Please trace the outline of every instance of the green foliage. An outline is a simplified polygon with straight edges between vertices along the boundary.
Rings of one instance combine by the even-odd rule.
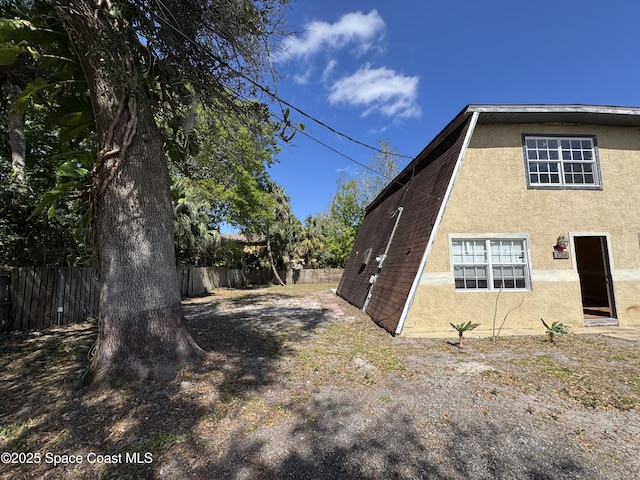
[[[91,250],[87,243],[86,231],[83,227],[81,218],[84,207],[79,200],[66,200],[59,203],[55,217],[49,219],[45,216],[40,216],[26,220],[30,215],[52,182],[49,165],[27,165],[27,183],[23,185],[10,179],[10,164],[0,155],[0,238],[0,265],[13,267],[29,266],[85,265],[91,262]]]
[[[205,201],[211,205],[211,219],[214,225],[220,225],[223,221],[241,229],[246,228],[271,212],[273,208],[268,186],[270,180],[267,169],[275,160],[278,150],[275,137],[274,127],[269,121],[268,113],[259,105],[252,102],[237,103],[238,109],[230,109],[222,105],[218,107],[197,107],[189,143],[196,144],[195,153],[186,157],[181,161],[173,161],[174,171],[190,183],[192,189]]]
[[[348,180],[343,176],[338,182],[338,190],[332,200],[329,210],[328,222],[326,224],[327,246],[333,266],[344,266],[349,256],[364,214],[365,208],[357,181],[353,179]]]
[[[381,141],[379,144],[379,151],[367,164],[368,169],[364,171],[359,180],[360,188],[365,206],[371,203],[377,196],[400,172],[398,164],[400,158],[397,154],[396,149],[390,147],[388,141]]]
[[[221,244],[221,238],[219,232],[210,226],[209,215],[210,205],[204,201],[191,197],[189,191],[181,190],[178,183],[172,192],[174,199],[174,234],[176,261],[180,264],[195,266],[206,266],[215,264],[216,257]]]
[[[464,322],[457,325],[450,323],[451,326],[462,336],[464,332],[471,331],[473,330],[481,324],[477,323],[473,323],[469,321],[465,323]]]
[[[338,181],[338,188],[330,204],[327,221],[325,222],[326,246],[328,253],[330,266],[342,267],[346,264],[365,214],[367,205],[371,203],[383,189],[399,172],[397,155],[387,142],[380,142],[380,152],[366,164],[366,168],[358,178],[349,178],[343,175]]]
[[[459,336],[459,340],[458,347],[462,349],[463,337],[464,332],[471,331],[480,325],[479,323],[473,323],[469,321],[465,323],[463,322],[457,325],[450,322],[450,325],[457,331]]]
[[[224,258],[237,263],[237,252],[221,251],[217,231],[223,222],[245,229],[273,223],[275,207],[267,169],[275,160],[279,125],[271,124],[266,106],[256,101],[245,100],[244,77],[262,69],[263,42],[274,31],[282,1],[223,5],[212,4],[204,11],[197,2],[170,2],[164,7],[198,11],[198,15],[172,18],[173,26],[159,18],[152,5],[141,6],[134,2],[124,2],[109,13],[119,18],[122,37],[133,50],[139,75],[164,137],[173,180],[181,182],[181,191],[173,197],[178,262],[197,264],[219,263]],[[0,79],[19,83],[21,94],[2,108],[26,114],[32,135],[27,139],[29,163],[46,162],[47,180],[27,187],[33,196],[20,204],[29,206],[30,222],[56,221],[58,214],[67,215],[69,205],[73,205],[75,232],[80,232],[81,215],[88,219],[91,213],[86,202],[90,197],[93,164],[95,157],[95,128],[87,83],[59,19],[48,1],[12,2],[8,17],[0,21],[0,68]],[[291,233],[280,228],[275,234],[282,262],[293,256],[284,245],[293,237]],[[11,158],[3,126],[2,158]],[[104,68],[115,75],[121,66],[109,64],[105,57]],[[56,143],[56,148],[39,149],[35,144]],[[217,25],[226,22],[228,28],[211,30],[210,21]],[[3,195],[11,196],[11,190],[3,184]],[[14,254],[7,253],[3,256],[11,263]],[[20,222],[29,216],[21,212]]]
[[[19,94],[7,97],[1,108],[7,113],[24,117],[24,133],[26,148],[26,165],[27,181],[19,185],[3,180],[0,194],[12,196],[11,201],[4,205],[6,226],[9,233],[3,244],[3,262],[11,265],[65,263],[82,263],[88,261],[85,230],[87,206],[83,205],[90,180],[88,175],[93,163],[93,123],[90,101],[81,69],[71,49],[65,32],[48,2],[34,1],[29,6],[16,2],[10,11],[14,18],[5,18],[0,21],[0,49],[18,49],[21,53],[10,59],[5,57],[0,71],[3,87]],[[8,143],[8,127],[3,126],[3,149],[0,155],[9,161],[11,150]],[[16,251],[25,240],[32,242],[26,246],[28,258]],[[48,237],[42,230],[48,227],[53,231],[47,241],[37,242],[39,236]],[[46,211],[49,222],[34,217]],[[64,244],[54,248],[57,240]]]
[[[549,326],[541,317],[541,321],[546,330],[545,332],[548,336],[551,343],[554,343],[554,336],[560,334],[560,335],[569,334],[564,324],[558,321],[554,322]]]

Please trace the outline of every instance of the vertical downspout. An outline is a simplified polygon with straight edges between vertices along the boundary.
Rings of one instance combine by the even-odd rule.
[[[377,272],[369,278],[369,283],[370,283],[366,299],[362,308],[362,311],[365,312],[372,295],[373,288],[378,276],[381,272],[383,263],[386,258],[399,223],[403,211],[403,207],[398,207],[394,213],[394,216],[397,212],[397,217],[394,226],[383,254],[375,258],[378,264]]]
[[[453,189],[453,187],[463,159],[465,155],[478,120],[479,112],[473,112],[468,130],[459,154],[448,186],[444,196],[423,256],[406,301],[398,324],[396,328],[395,336],[401,333],[410,308],[412,304],[425,267],[444,215],[445,210]]]

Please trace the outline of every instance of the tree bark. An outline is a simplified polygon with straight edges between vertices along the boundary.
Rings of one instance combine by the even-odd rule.
[[[276,268],[271,247],[269,230],[267,228],[266,237],[266,246],[268,258],[274,277],[280,286],[284,286],[285,284],[281,278]]]
[[[24,114],[12,111],[12,106],[14,102],[19,96],[22,90],[20,86],[16,85],[8,85],[6,88],[6,96],[9,125],[9,129],[8,134],[12,160],[12,170],[15,181],[21,184],[25,184],[25,171],[26,149]]]
[[[24,115],[19,113],[10,112],[8,115],[9,119],[9,140],[12,158],[12,171],[15,179],[19,184],[24,184],[26,179],[25,174],[26,148],[24,124]]]
[[[204,353],[195,343],[185,325],[176,273],[169,179],[162,138],[154,119],[151,108],[138,81],[133,57],[120,33],[118,24],[97,0],[56,0],[56,9],[77,53],[91,91],[99,150],[93,170],[93,234],[98,256],[99,312],[100,329],[93,363],[96,381],[126,380],[131,381],[146,379],[165,381],[174,377],[182,364],[199,362]]]

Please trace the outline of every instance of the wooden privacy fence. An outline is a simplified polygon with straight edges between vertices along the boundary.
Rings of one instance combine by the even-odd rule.
[[[91,268],[18,268],[0,272],[0,332],[41,329],[51,326],[85,321],[89,317],[97,317],[98,305],[98,294],[95,276]],[[178,267],[176,272],[182,298],[205,295],[209,291],[219,287],[240,288],[250,285],[271,283],[273,276],[270,270],[254,270],[228,269],[220,267]],[[343,269],[310,269],[279,272],[281,277],[287,284],[306,283],[338,283]]]
[[[85,321],[88,317],[95,316],[97,311],[97,290],[92,268],[18,268],[2,274],[0,284],[0,293],[3,293],[4,299],[0,308],[0,331],[29,330],[40,329],[55,325]]]
[[[204,295],[209,291],[219,287],[237,288],[241,288],[248,285],[263,284],[270,283],[273,277],[269,270],[253,270],[231,269],[220,267],[177,267],[178,283],[182,297],[195,297]]]

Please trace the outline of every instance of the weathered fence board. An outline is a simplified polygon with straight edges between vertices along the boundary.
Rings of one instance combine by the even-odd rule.
[[[340,268],[329,268],[325,269],[308,269],[296,270],[280,271],[279,273],[281,277],[286,284],[306,284],[329,283],[338,283],[344,270]]]
[[[97,315],[98,305],[98,293],[94,274],[91,268],[17,268],[7,271],[0,271],[0,332],[40,329],[55,325],[80,322]],[[270,283],[273,278],[271,270],[255,270],[227,269],[220,267],[178,267],[176,273],[182,298],[201,296],[216,288],[224,287],[233,288],[241,288],[250,285]],[[281,272],[281,276],[288,284],[303,283],[338,283],[342,269],[319,269]]]
[[[203,295],[216,288],[224,287],[231,288],[241,288],[253,284],[265,284],[270,282],[272,278],[271,272],[265,270],[251,271],[244,271],[241,269],[229,269],[221,267],[177,267],[178,282],[182,297],[195,297]]]
[[[41,329],[54,325],[85,321],[87,317],[95,316],[97,309],[96,294],[96,285],[93,273],[90,268],[20,268],[11,270],[9,275],[7,303],[9,307],[1,318],[0,329],[4,331]]]

